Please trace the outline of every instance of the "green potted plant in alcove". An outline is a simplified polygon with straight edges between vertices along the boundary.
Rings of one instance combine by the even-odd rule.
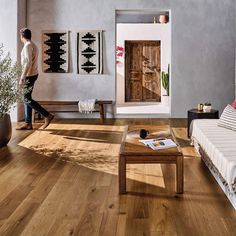
[[[167,94],[162,95],[162,98],[163,102],[162,100],[163,105],[169,105],[169,64],[168,67],[168,72],[166,72],[162,71],[161,76],[162,83],[162,87],[165,89],[166,93]]]
[[[10,140],[12,133],[12,128],[11,121],[9,113],[16,103],[21,97],[22,93],[22,89],[19,89],[17,84],[17,80],[20,73],[20,68],[15,64],[13,64],[12,60],[9,53],[5,55],[4,54],[3,47],[4,46],[0,45],[0,147],[7,145],[7,144]]]

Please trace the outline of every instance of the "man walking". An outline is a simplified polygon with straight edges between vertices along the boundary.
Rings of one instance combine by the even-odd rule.
[[[33,129],[32,124],[32,109],[34,109],[40,114],[45,117],[45,122],[43,126],[42,125],[42,129],[45,129],[50,123],[53,119],[54,115],[50,113],[41,106],[37,102],[32,99],[32,94],[35,82],[37,80],[38,76],[38,49],[36,45],[31,41],[31,32],[28,28],[24,28],[20,30],[20,34],[21,40],[24,45],[24,46],[21,53],[21,57],[22,73],[19,81],[19,85],[22,86],[24,83],[24,87],[26,91],[24,94],[25,119],[25,124],[18,128],[16,129],[21,130],[29,130]]]

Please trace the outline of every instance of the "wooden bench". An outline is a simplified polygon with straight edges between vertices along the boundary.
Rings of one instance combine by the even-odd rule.
[[[64,113],[79,112],[78,105],[78,101],[37,101],[42,107],[47,106],[47,108],[46,108],[49,112],[56,113],[60,112]],[[95,104],[99,105],[99,110],[95,110],[95,112],[100,112],[100,118],[103,122],[106,117],[105,116],[105,110],[104,106],[108,104],[111,104],[114,103],[110,100],[96,100]],[[33,123],[35,122],[35,118],[36,112],[33,108],[32,113],[32,121]],[[55,106],[59,107],[59,105],[61,109],[55,108]],[[49,106],[54,106],[51,110]],[[38,114],[39,116],[40,118],[40,114]],[[76,105],[76,109],[75,107]]]

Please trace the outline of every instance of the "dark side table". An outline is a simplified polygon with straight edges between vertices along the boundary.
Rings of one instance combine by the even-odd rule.
[[[218,119],[219,117],[219,111],[217,110],[210,109],[212,110],[209,112],[198,111],[198,109],[190,109],[192,110],[188,110],[188,137],[190,137],[190,132],[189,134],[190,129],[190,125],[192,121],[192,120],[197,119]]]

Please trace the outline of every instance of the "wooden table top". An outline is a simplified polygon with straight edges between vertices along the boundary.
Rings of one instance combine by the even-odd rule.
[[[169,126],[165,125],[161,126],[149,125],[134,125],[130,126],[126,126],[125,132],[124,132],[121,146],[120,151],[120,155],[133,156],[131,155],[140,156],[177,156],[182,155],[181,149],[180,148],[174,136],[172,131]],[[144,145],[144,144],[138,141],[140,140],[139,133],[140,129],[145,129],[149,131],[148,139],[151,138],[168,138],[172,139],[175,143],[177,143],[177,147],[159,150],[153,150],[150,148]]]

